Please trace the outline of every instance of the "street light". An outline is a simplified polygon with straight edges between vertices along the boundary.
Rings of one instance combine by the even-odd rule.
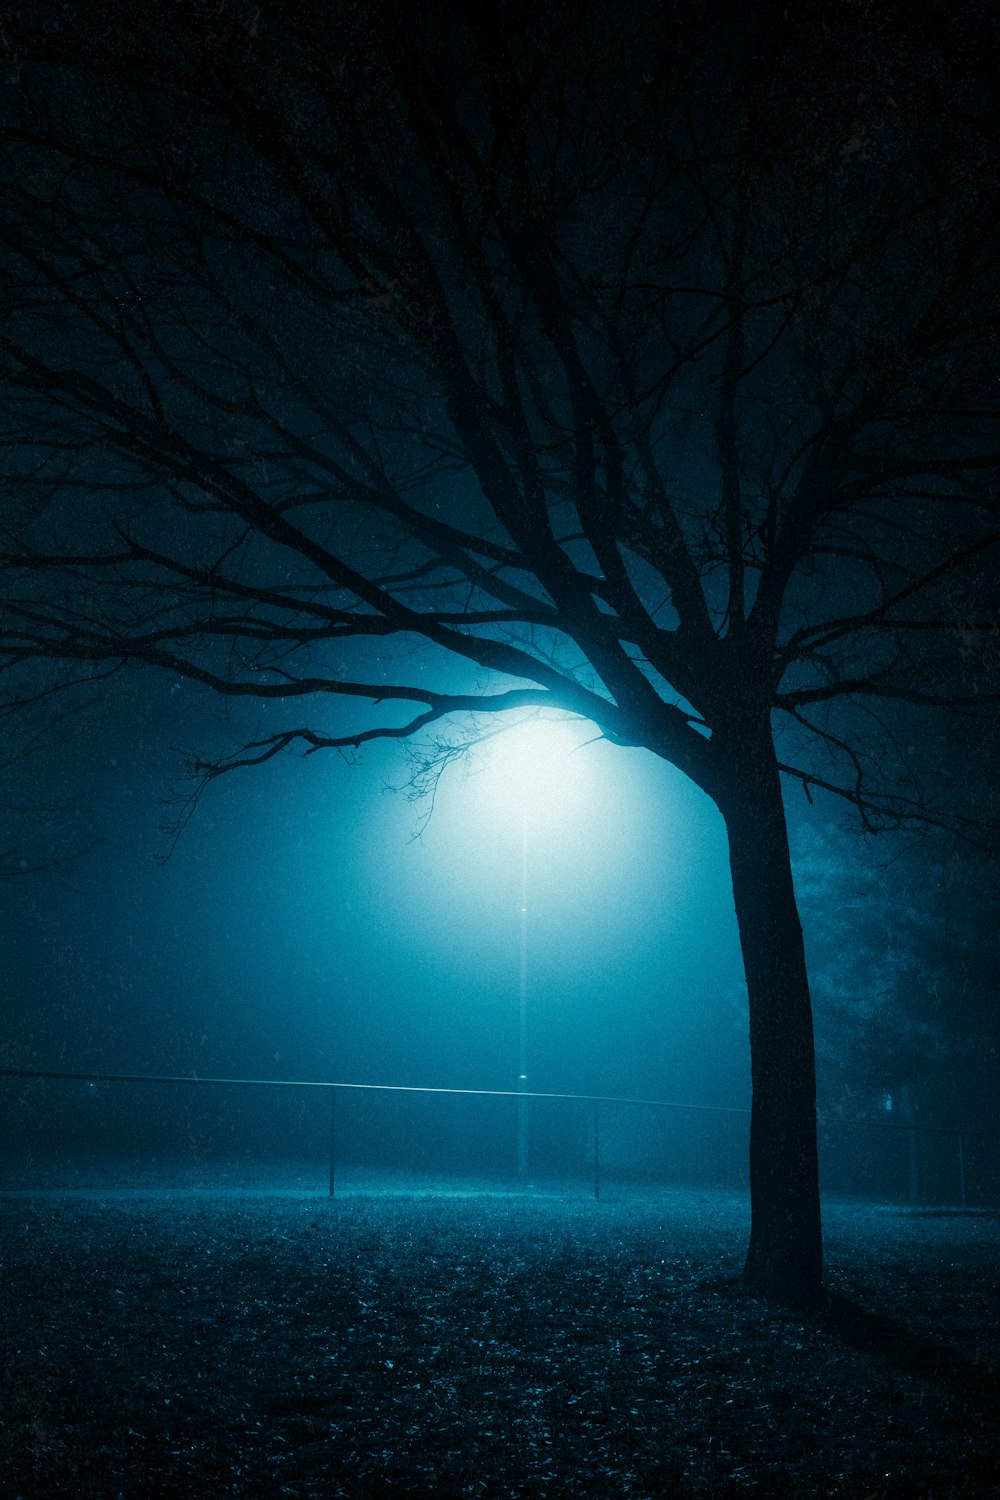
[[[519,894],[518,1037],[516,1089],[522,1096],[528,1092],[527,1022],[528,994],[529,868],[529,832],[547,831],[564,818],[581,799],[585,772],[584,758],[575,753],[594,735],[592,727],[568,715],[538,717],[522,720],[490,741],[488,772],[491,791],[504,808],[513,808],[519,827],[520,865]],[[521,1096],[517,1106],[517,1176],[522,1185],[527,1178],[529,1153],[527,1099]]]

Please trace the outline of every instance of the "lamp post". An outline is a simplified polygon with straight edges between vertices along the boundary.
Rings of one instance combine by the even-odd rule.
[[[518,1022],[518,1068],[517,1087],[520,1094],[517,1107],[517,1170],[519,1183],[523,1185],[527,1178],[528,1158],[528,1125],[527,1116],[528,1102],[524,1095],[527,1090],[527,980],[528,958],[528,866],[527,807],[522,803],[521,812],[521,885],[519,934],[519,999]]]
[[[517,1175],[520,1185],[526,1182],[529,1166],[528,1070],[529,934],[529,822],[547,827],[561,820],[581,793],[582,764],[572,753],[580,748],[588,731],[581,721],[563,716],[527,719],[497,734],[491,745],[491,783],[499,805],[515,811],[519,847],[518,914],[518,1000],[516,1089],[517,1097]]]

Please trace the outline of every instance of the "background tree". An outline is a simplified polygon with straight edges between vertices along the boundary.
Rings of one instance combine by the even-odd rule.
[[[822,1111],[830,1119],[886,1115],[907,1130],[911,1198],[922,1196],[922,1130],[996,1129],[994,1077],[1000,1041],[993,958],[998,892],[997,851],[958,845],[954,839],[917,840],[903,850],[864,846],[827,825],[800,831],[795,874],[816,1014],[817,1052],[825,1085],[820,1094]],[[980,795],[989,795],[985,764],[978,777]]]
[[[963,710],[991,692],[989,570],[995,561],[997,175],[991,92],[961,70],[994,44],[984,21],[938,19],[932,41],[887,8],[737,20],[694,7],[499,6],[477,17],[377,3],[212,10],[176,0],[153,9],[40,3],[10,7],[5,66],[18,87],[3,129],[5,315],[0,349],[8,488],[2,655],[12,704],[31,702],[42,662],[74,673],[154,666],[266,706],[267,724],[255,741],[197,769],[207,777],[299,747],[308,753],[421,734],[430,771],[504,713],[551,707],[588,719],[611,741],[644,746],[691,777],[724,816],[749,996],[753,1081],[749,1285],[780,1294],[814,1295],[822,1276],[812,1023],[780,779],[845,798],[872,829],[949,815],[921,790],[888,703]],[[344,727],[335,699],[368,703],[362,723]]]

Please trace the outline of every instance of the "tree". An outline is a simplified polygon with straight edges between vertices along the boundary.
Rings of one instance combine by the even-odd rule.
[[[920,1196],[919,1122],[935,1128],[991,1128],[995,1121],[993,1078],[999,1046],[993,954],[997,917],[997,856],[994,850],[958,847],[956,839],[919,840],[902,850],[854,850],[828,826],[799,832],[796,877],[816,1013],[817,1054],[821,1067],[820,1096],[830,1117],[858,1115],[876,1107],[908,1129],[911,1197]],[[981,765],[980,797],[988,795],[986,767],[995,763],[995,754]]]
[[[693,778],[725,818],[749,1000],[753,1085],[748,1286],[774,1294],[814,1296],[822,1277],[812,1017],[786,832],[781,779],[845,798],[872,828],[946,816],[922,796],[884,705],[969,707],[989,692],[992,618],[983,579],[995,556],[997,175],[989,89],[960,78],[970,18],[937,22],[938,72],[924,76],[925,38],[889,9],[737,18],[697,6],[500,5],[479,16],[431,5],[419,27],[391,0],[211,8],[178,0],[143,11],[108,0],[71,9],[41,1],[9,7],[4,56],[18,87],[3,129],[5,317],[0,343],[11,519],[4,554],[3,661],[12,703],[31,701],[41,667],[77,674],[150,666],[271,707],[275,727],[200,772],[208,778],[297,747],[309,753],[422,735],[431,768],[504,714],[553,707],[591,721],[608,740],[645,747]],[[373,705],[359,726],[328,722],[337,699]],[[981,21],[971,40],[980,53],[994,40]]]

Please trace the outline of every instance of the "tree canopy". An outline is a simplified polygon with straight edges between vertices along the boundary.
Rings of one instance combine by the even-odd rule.
[[[948,79],[891,54],[896,36],[869,32],[847,59],[843,28],[737,26],[719,43],[691,13],[652,27],[641,6],[624,10],[625,26],[554,6],[529,25],[517,10],[426,27],[422,45],[393,6],[338,8],[328,38],[295,6],[206,20],[197,7],[169,6],[170,26],[103,6],[96,31],[87,6],[57,30],[45,5],[14,39],[22,112],[5,130],[7,490],[38,509],[7,554],[5,661],[150,662],[256,698],[340,694],[418,706],[414,715],[332,736],[318,719],[291,725],[253,753],[409,732],[459,709],[508,707],[492,684],[514,680],[520,699],[583,712],[613,738],[645,740],[713,791],[711,736],[749,684],[781,714],[784,768],[807,785],[834,785],[874,820],[907,818],[906,759],[871,730],[885,700],[962,705],[981,689],[982,635],[995,627],[984,578],[994,563],[996,182],[992,110],[969,84],[957,116]],[[429,640],[442,668],[397,669],[392,648]],[[866,713],[844,720],[845,697]]]

